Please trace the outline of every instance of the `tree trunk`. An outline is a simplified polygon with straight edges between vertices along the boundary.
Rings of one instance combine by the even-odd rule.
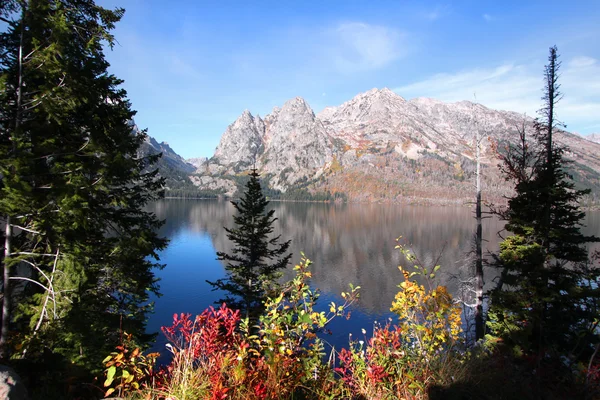
[[[12,298],[11,300],[12,289],[10,279],[10,269],[8,265],[9,258],[11,255],[11,242],[13,234],[10,216],[7,215],[6,221],[3,269],[3,295],[2,312],[0,332],[0,360],[6,360],[10,357],[9,350],[7,345],[9,329],[11,318]],[[17,89],[17,98],[14,122],[14,130],[17,132],[21,125],[22,111],[23,72],[23,58],[24,36],[24,31],[26,8],[25,9],[26,2],[21,5],[21,19],[20,36],[18,56]],[[15,140],[12,140],[13,146],[13,158],[16,154],[16,147]]]
[[[482,238],[482,218],[481,195],[481,173],[480,156],[481,138],[478,127],[477,131],[476,142],[476,219],[477,223],[476,238],[476,244],[475,293],[476,297],[475,320],[476,341],[483,339],[484,333],[483,297],[483,288],[484,284],[483,275]]]
[[[0,360],[7,360],[10,356],[7,342],[11,317],[11,292],[10,269],[8,265],[9,258],[11,255],[11,251],[12,229],[10,217],[7,217],[6,221],[4,250],[3,269],[3,291],[2,314],[0,333]]]

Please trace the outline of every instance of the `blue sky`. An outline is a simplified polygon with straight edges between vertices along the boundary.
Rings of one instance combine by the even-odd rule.
[[[387,87],[405,98],[431,97],[446,101],[472,100],[475,92],[479,102],[489,107],[534,114],[541,104],[542,75],[549,48],[556,43],[563,63],[561,80],[564,97],[558,108],[559,117],[571,131],[587,134],[600,131],[600,1],[475,1],[449,2],[320,0],[280,1],[98,0],[105,7],[123,6],[127,11],[114,33],[119,44],[107,54],[112,73],[125,80],[124,86],[137,113],[136,122],[158,140],[168,142],[175,151],[185,157],[212,156],[222,134],[244,109],[263,116],[289,99],[298,96],[305,98],[316,113],[328,105],[338,105],[369,89]]]

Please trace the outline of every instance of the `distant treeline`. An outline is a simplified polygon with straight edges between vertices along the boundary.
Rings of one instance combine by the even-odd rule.
[[[312,193],[304,188],[288,190],[285,193],[275,189],[268,188],[264,188],[264,192],[267,198],[273,200],[284,200],[307,201],[318,201],[320,202],[337,201],[347,202],[347,195],[342,192],[336,192],[332,194],[330,191]]]
[[[306,201],[325,202],[338,201],[346,202],[347,198],[346,194],[340,192],[332,193],[328,191],[312,193],[305,189],[297,189],[285,192],[274,189],[266,188],[264,191],[267,198],[271,200]],[[203,198],[204,199],[213,199],[227,197],[222,191],[193,189],[168,189],[165,193],[165,197],[170,198],[195,199]]]
[[[188,198],[186,199],[199,198],[214,199],[225,196],[222,192],[218,191],[211,190],[189,189],[167,189],[165,192],[165,197],[168,198]]]
[[[326,202],[346,202],[348,198],[346,193],[337,191],[333,193],[330,190],[313,192],[309,191],[307,187],[311,182],[304,179],[299,182],[296,187],[290,189],[285,192],[271,188],[269,184],[272,176],[266,175],[261,179],[266,197],[272,200],[303,201]],[[212,190],[200,189],[194,185],[189,179],[171,179],[167,178],[167,186],[165,190],[165,196],[173,198],[199,198],[212,199],[228,197],[223,190]],[[248,179],[247,175],[232,175],[224,177],[233,180],[238,188],[236,194],[243,193],[244,187]],[[162,170],[160,175],[164,175]]]

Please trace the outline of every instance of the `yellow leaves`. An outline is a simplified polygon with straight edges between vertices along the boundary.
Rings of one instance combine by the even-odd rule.
[[[422,286],[417,285],[411,282],[403,282],[405,284],[403,287],[406,293],[410,295],[415,294],[420,294],[425,290],[421,290]]]
[[[430,290],[426,290],[424,286],[410,279],[415,273],[410,274],[399,266],[405,280],[399,284],[400,291],[396,295],[390,311],[397,314],[400,322],[399,327],[406,335],[406,339],[416,344],[422,354],[426,354],[430,357],[434,357],[441,348],[450,341],[458,340],[461,332],[461,310],[453,301],[445,286],[436,286]],[[426,278],[430,278],[430,274],[416,273]],[[425,271],[425,268],[416,266],[415,269]],[[433,271],[440,270],[437,265]]]

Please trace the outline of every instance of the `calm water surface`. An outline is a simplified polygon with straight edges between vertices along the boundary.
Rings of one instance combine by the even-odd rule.
[[[350,320],[337,319],[329,327],[333,333],[324,338],[338,348],[347,344],[350,332],[356,340],[362,338],[361,328],[371,332],[374,321],[384,322],[394,315],[388,312],[402,278],[397,266],[407,264],[395,246],[397,237],[402,235],[418,258],[426,265],[441,264],[439,280],[457,294],[460,279],[466,279],[472,272],[470,257],[475,229],[473,209],[466,207],[425,207],[398,205],[270,202],[278,220],[275,224],[276,234],[280,234],[283,240],[291,239],[292,263],[299,263],[301,250],[313,261],[311,285],[321,290],[320,308],[325,311],[331,301],[342,303],[340,293],[348,290],[348,283],[361,286],[361,298],[352,311]],[[173,313],[199,314],[221,296],[219,292],[212,291],[206,280],[213,281],[224,276],[223,264],[216,260],[216,251],[230,252],[232,248],[223,228],[232,226],[233,207],[228,201],[206,200],[163,200],[150,207],[165,223],[160,234],[170,239],[169,247],[161,253],[161,260],[167,267],[157,272],[160,282],[162,296],[155,299],[155,312],[148,321],[148,330],[155,333],[164,325],[171,325]],[[484,220],[484,250],[496,251],[503,223],[491,218]],[[587,214],[585,233],[598,235],[600,231],[600,211]],[[153,350],[163,351],[166,341],[160,333]],[[486,286],[492,285],[496,272],[488,269],[485,276]],[[291,278],[293,274],[291,265],[285,273],[285,278]]]

